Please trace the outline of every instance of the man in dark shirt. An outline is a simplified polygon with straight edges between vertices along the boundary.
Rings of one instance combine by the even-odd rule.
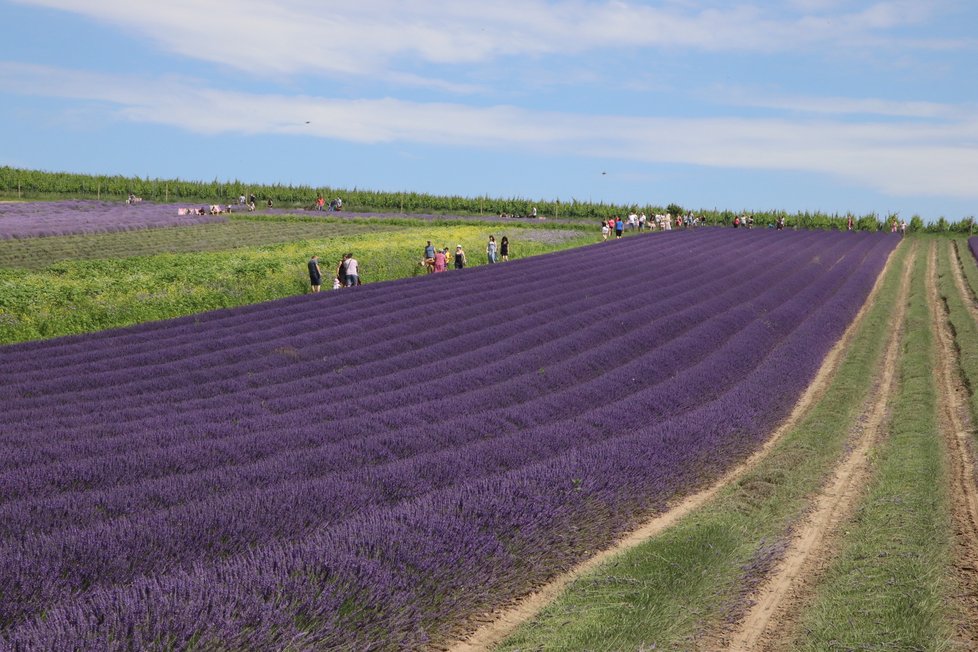
[[[318,256],[314,255],[308,262],[308,267],[311,285],[311,292],[320,292],[322,276],[318,261]]]

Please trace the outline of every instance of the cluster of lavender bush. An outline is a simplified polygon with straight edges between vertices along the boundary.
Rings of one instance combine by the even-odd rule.
[[[978,236],[974,236],[968,239],[968,244],[969,248],[972,253],[973,257],[978,261]]]
[[[704,230],[631,238],[503,264],[305,296],[112,331],[0,348],[0,631],[0,649],[404,649],[442,639],[465,619],[512,599],[599,549],[673,498],[706,483],[757,448],[786,414],[863,302],[898,238],[866,233]]]
[[[142,229],[181,226],[212,222],[222,222],[226,219],[219,215],[178,215],[179,206],[174,204],[154,204],[146,202],[131,204],[116,202],[65,200],[65,201],[0,203],[0,239],[7,239],[137,230]]]

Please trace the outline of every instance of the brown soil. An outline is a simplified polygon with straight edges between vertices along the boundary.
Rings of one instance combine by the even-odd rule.
[[[870,455],[874,446],[886,435],[888,420],[888,407],[893,393],[911,271],[916,251],[912,251],[907,261],[902,278],[897,308],[890,325],[890,336],[876,384],[850,437],[847,455],[836,467],[823,489],[812,500],[808,514],[793,528],[791,541],[782,558],[752,597],[752,604],[741,621],[733,625],[731,629],[709,636],[711,648],[732,651],[777,651],[789,648],[801,614],[810,602],[815,587],[832,560],[835,543],[841,534],[842,526],[850,519],[858,505],[871,470]]]
[[[935,373],[941,396],[940,416],[942,432],[948,455],[948,467],[951,484],[952,521],[954,533],[954,560],[958,585],[957,597],[959,618],[956,624],[957,643],[963,649],[978,650],[978,488],[976,476],[972,420],[968,404],[969,394],[959,371],[954,336],[947,318],[946,307],[939,297],[934,264],[928,275],[929,294],[933,298],[931,308],[934,331],[938,334],[938,357]],[[978,321],[978,312],[964,284],[957,258],[951,251],[952,273],[957,290],[973,316]]]
[[[684,498],[642,524],[611,547],[602,551],[532,592],[498,611],[483,615],[461,626],[456,640],[443,645],[430,646],[434,650],[449,650],[453,652],[471,652],[490,649],[515,631],[519,626],[535,617],[548,604],[555,599],[568,584],[612,557],[635,547],[666,530],[688,514],[704,504],[755,467],[823,396],[836,371],[843,356],[870,306],[875,302],[882,280],[890,266],[888,261],[867,300],[841,338],[828,354],[813,381],[802,395],[789,416],[778,428],[763,446],[743,462],[729,471],[710,486]]]

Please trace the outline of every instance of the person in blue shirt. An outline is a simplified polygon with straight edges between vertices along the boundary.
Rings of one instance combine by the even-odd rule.
[[[432,241],[427,241],[427,246],[425,247],[424,254],[425,259],[433,259],[435,254],[435,250],[431,242]]]
[[[624,223],[620,216],[617,216],[615,220],[615,225],[616,239],[621,239],[623,234],[624,227]]]

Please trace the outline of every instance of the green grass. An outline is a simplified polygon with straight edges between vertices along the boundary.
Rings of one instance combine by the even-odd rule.
[[[913,271],[903,348],[899,362],[897,395],[892,407],[889,435],[873,460],[873,481],[840,543],[838,556],[824,577],[811,608],[806,613],[797,642],[799,650],[947,650],[952,633],[945,600],[950,596],[949,572],[951,531],[948,486],[938,422],[934,343],[925,280],[926,256],[919,256]],[[946,242],[930,242],[946,254]]]
[[[322,217],[272,216],[231,216],[228,222],[121,232],[0,240],[0,268],[40,269],[61,261],[122,258],[170,253],[205,252],[264,246],[303,240],[368,237],[412,229],[440,229],[464,224],[475,226],[475,222],[410,220],[406,219],[349,219]],[[579,237],[584,233],[573,225],[558,225],[539,223],[532,225],[504,225],[512,240],[561,242]],[[500,224],[477,223],[486,233],[503,231]]]
[[[306,262],[313,253],[321,256],[321,265],[329,279],[343,252],[354,252],[360,263],[365,284],[416,275],[425,242],[430,239],[437,246],[465,245],[470,265],[482,264],[488,233],[510,236],[512,259],[593,243],[595,235],[569,231],[569,240],[562,231],[502,228],[459,224],[437,226],[426,224],[378,230],[307,239],[274,245],[208,252],[162,254],[124,258],[65,259],[36,270],[0,268],[0,344],[95,331],[226,307],[239,306],[309,292]],[[162,229],[153,236],[177,238],[177,229]],[[118,234],[135,240],[148,237],[148,232]],[[102,236],[86,236],[98,244]],[[79,248],[91,251],[95,245],[86,244]],[[289,222],[276,221],[275,225],[284,228]]]
[[[908,246],[898,248],[877,300],[863,322],[824,397],[754,470],[723,492],[716,500],[655,538],[619,556],[575,582],[537,618],[522,627],[499,647],[504,650],[611,650],[632,649],[687,650],[698,634],[717,625],[743,605],[743,594],[777,555],[791,523],[798,519],[807,504],[806,497],[816,490],[844,452],[848,433],[869,394],[882,357],[892,311]]]
[[[978,283],[978,270],[964,240],[956,240],[957,245],[964,244],[963,249],[958,247],[956,260],[952,260],[950,256],[942,256],[938,269],[939,277],[938,282],[940,294],[953,332],[958,358],[959,369],[968,392],[969,405],[973,422],[978,424],[978,396],[975,391],[978,386],[978,327],[965,302],[974,302],[973,296],[962,297],[956,286],[949,265],[958,265],[965,277],[965,292],[972,292],[976,286],[972,282]]]
[[[970,300],[974,300],[978,295],[978,265],[968,246],[967,238],[956,238],[954,241],[956,256],[960,264],[967,287],[971,294]]]
[[[172,253],[215,251],[275,244],[300,240],[323,238],[340,238],[363,234],[397,231],[395,226],[358,223],[289,223],[236,219],[225,223],[202,224],[190,226],[94,234],[0,240],[0,267],[28,269],[40,269],[64,260],[106,259]]]

